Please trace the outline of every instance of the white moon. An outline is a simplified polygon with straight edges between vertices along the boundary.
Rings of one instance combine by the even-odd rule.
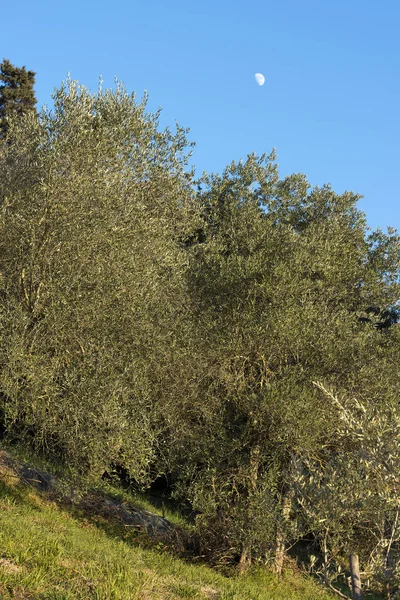
[[[262,86],[265,82],[265,76],[260,73],[256,73],[254,76],[257,84],[258,86]]]

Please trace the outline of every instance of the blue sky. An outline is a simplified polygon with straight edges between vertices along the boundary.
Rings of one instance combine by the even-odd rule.
[[[400,195],[399,191],[400,157],[400,1],[384,0],[380,3],[370,0],[245,0],[203,0],[199,3],[187,0],[96,1],[88,0],[63,2],[23,0],[15,4],[6,3],[1,10],[0,60],[5,57],[18,66],[24,65],[37,72],[36,94],[40,105],[51,102],[51,93],[69,73],[94,91],[102,74],[105,86],[112,86],[115,75],[141,98],[144,88],[150,93],[149,110],[163,108],[162,125],[173,125],[175,120],[191,129],[189,138],[197,143],[193,159],[198,171],[219,171],[233,159],[237,160],[250,152],[269,152],[276,146],[281,175],[304,171],[313,186],[330,182],[336,191],[352,190],[365,196],[358,206],[366,213],[371,228],[393,226],[400,229]],[[267,80],[262,88],[254,82],[254,72],[262,72]]]

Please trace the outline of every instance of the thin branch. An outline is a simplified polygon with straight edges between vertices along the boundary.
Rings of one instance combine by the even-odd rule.
[[[351,600],[351,598],[343,593],[339,590],[334,587],[330,582],[327,582],[326,584],[328,588],[332,590],[334,592],[341,597],[346,599],[347,600]]]
[[[396,513],[395,521],[392,528],[391,535],[388,546],[386,554],[386,564],[388,561],[390,552],[392,544],[393,544],[394,537],[397,527],[397,525],[399,517],[400,503],[399,503],[397,508]]]

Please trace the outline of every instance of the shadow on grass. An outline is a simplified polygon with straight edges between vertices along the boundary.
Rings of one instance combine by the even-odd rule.
[[[104,532],[107,536],[113,539],[118,539],[130,546],[147,550],[155,551],[161,554],[166,553],[175,558],[179,558],[185,561],[192,561],[197,558],[193,550],[193,533],[183,527],[174,526],[164,535],[151,535],[143,528],[137,525],[124,523],[114,514],[105,509],[101,498],[98,502],[96,496],[92,495],[84,500],[84,505],[76,505],[60,500],[59,505],[71,515],[75,520],[84,525],[89,524]],[[115,493],[108,493],[107,497],[118,503],[124,503],[124,499],[116,489]],[[132,505],[136,500],[132,498]]]

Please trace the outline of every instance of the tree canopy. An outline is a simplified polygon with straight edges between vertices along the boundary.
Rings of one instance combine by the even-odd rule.
[[[231,163],[221,174],[205,175],[197,182],[188,164],[191,148],[185,128],[159,129],[159,115],[146,112],[146,95],[140,102],[119,83],[115,90],[91,92],[70,79],[55,92],[53,110],[25,111],[6,122],[10,140],[0,155],[0,397],[3,423],[7,438],[32,446],[75,470],[98,476],[113,463],[125,468],[137,485],[147,486],[161,474],[169,478],[176,498],[189,503],[195,512],[202,554],[215,561],[239,561],[243,569],[253,561],[272,563],[280,571],[287,548],[311,533],[324,554],[325,580],[331,585],[346,552],[356,549],[381,586],[388,574],[388,560],[399,565],[397,450],[399,330],[397,326],[400,294],[400,240],[396,231],[369,231],[355,193],[336,194],[329,185],[313,188],[302,173],[280,179],[274,153]]]
[[[28,111],[35,111],[36,99],[34,90],[35,78],[36,73],[23,67],[15,67],[9,60],[4,59],[0,66],[0,134],[3,138],[9,128],[9,120],[16,117],[19,117]]]

